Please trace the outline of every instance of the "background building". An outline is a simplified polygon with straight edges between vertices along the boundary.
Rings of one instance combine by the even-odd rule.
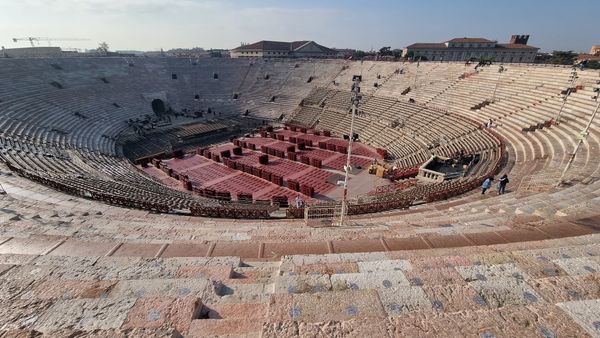
[[[256,58],[300,58],[304,57],[319,58],[337,57],[338,52],[332,49],[320,45],[313,41],[296,41],[290,42],[268,41],[263,40],[252,44],[243,45],[230,51],[231,58],[239,58],[243,57]]]
[[[59,57],[64,55],[60,47],[35,47],[13,48],[6,48],[2,47],[0,51],[0,57],[9,57],[13,58],[30,57]]]
[[[501,62],[524,62],[529,63],[533,62],[539,48],[527,45],[529,35],[513,35],[509,43],[500,44],[494,41],[483,38],[455,38],[442,43],[417,43],[407,46],[403,51],[403,56],[406,57],[422,58],[431,61],[465,61],[471,59],[490,59]]]

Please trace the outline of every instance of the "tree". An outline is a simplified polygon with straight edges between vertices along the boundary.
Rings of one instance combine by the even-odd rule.
[[[97,49],[98,52],[106,54],[109,50],[109,46],[106,41],[99,43],[99,47]]]
[[[600,62],[598,61],[589,61],[586,66],[586,68],[593,69],[600,69]]]
[[[367,53],[361,50],[355,50],[353,53],[352,58],[355,59],[361,59],[367,55]]]
[[[391,52],[395,59],[399,59],[402,55],[402,52],[404,52],[400,49],[393,49]]]
[[[391,52],[391,47],[387,46],[389,47],[384,47],[380,48],[379,53],[380,56],[389,56],[393,55],[392,50]]]
[[[550,57],[547,62],[553,64],[568,65],[572,65],[578,55],[572,51],[554,51]]]

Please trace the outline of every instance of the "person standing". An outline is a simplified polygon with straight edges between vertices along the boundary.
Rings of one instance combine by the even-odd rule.
[[[301,198],[297,195],[295,199],[296,208],[302,208],[303,206],[303,202]]]
[[[504,174],[500,179],[498,183],[498,194],[501,195],[505,193],[506,186],[509,182],[509,180],[506,174]]]
[[[494,177],[489,177],[483,182],[482,187],[482,195],[490,188],[494,179],[492,178]]]

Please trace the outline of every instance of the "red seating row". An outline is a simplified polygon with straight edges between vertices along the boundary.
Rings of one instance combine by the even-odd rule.
[[[391,180],[398,180],[410,178],[415,177],[418,175],[420,166],[416,166],[416,167],[397,169],[393,171],[390,177]]]

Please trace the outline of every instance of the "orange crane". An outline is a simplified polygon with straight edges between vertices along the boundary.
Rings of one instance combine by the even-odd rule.
[[[18,43],[16,42],[23,41],[29,41],[29,42],[33,48],[37,44],[39,45],[40,41],[44,41],[48,42],[48,46],[51,46],[51,42],[54,41],[87,41],[90,39],[72,38],[59,38],[37,37],[23,37],[21,38],[12,38],[13,42]]]

